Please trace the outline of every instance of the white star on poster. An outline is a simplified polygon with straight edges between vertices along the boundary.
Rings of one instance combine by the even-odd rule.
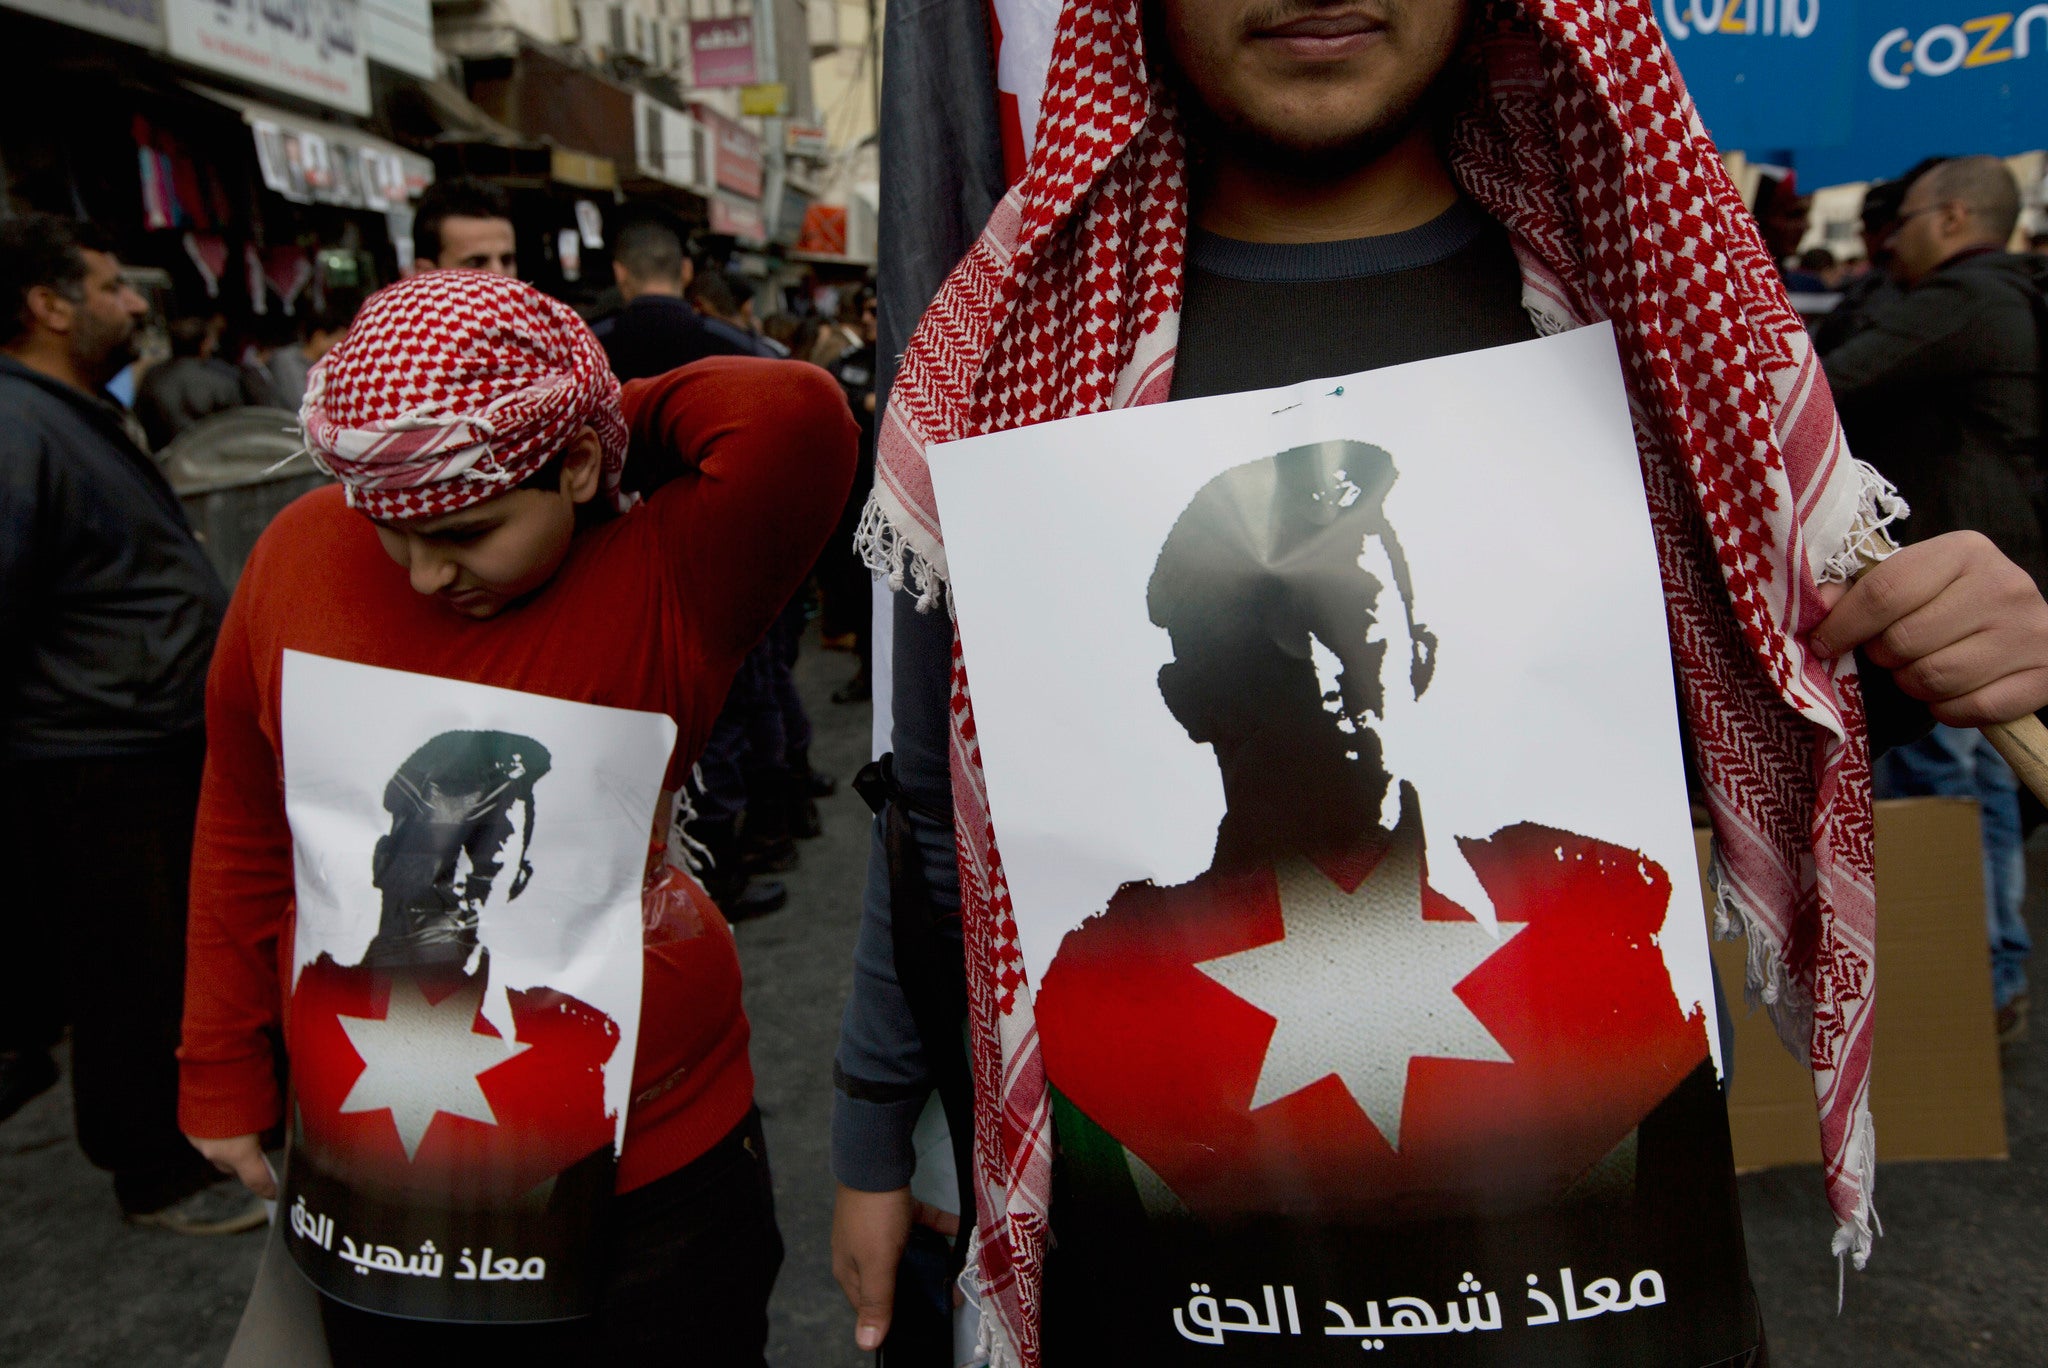
[[[495,1126],[496,1117],[478,1082],[479,1075],[531,1048],[526,1044],[476,1032],[473,1026],[483,990],[481,982],[461,988],[437,1003],[429,1003],[415,979],[403,975],[392,978],[386,1015],[381,1019],[341,1016],[337,1018],[365,1066],[338,1110],[344,1114],[388,1109],[410,1163],[436,1114],[445,1113]]]
[[[1277,1021],[1251,1104],[1257,1109],[1335,1074],[1393,1149],[1398,1151],[1410,1060],[1421,1057],[1512,1063],[1510,1056],[1452,989],[1522,928],[1503,922],[1498,941],[1476,922],[1424,920],[1420,842],[1397,838],[1385,857],[1350,895],[1304,859],[1285,860],[1276,870],[1284,930],[1283,939],[1196,965],[1203,973]]]

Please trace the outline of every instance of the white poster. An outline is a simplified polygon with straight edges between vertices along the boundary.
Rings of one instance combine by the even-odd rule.
[[[1741,1240],[1716,1054],[1714,998],[1684,778],[1660,576],[1614,340],[1606,327],[1292,387],[1108,412],[949,444],[931,457],[987,790],[1055,1105],[1054,1273],[1046,1316],[1142,1362],[1335,1363],[1403,1334],[1452,1334],[1431,1363],[1708,1365],[1743,1350]],[[1546,1316],[1592,1277],[1614,1280],[1603,1310]]]
[[[358,115],[371,113],[360,0],[164,0],[169,52],[185,61]]]
[[[584,1245],[608,1198],[626,1121],[639,1021],[643,953],[641,895],[664,770],[677,734],[671,718],[286,652],[281,707],[286,806],[293,839],[297,913],[290,1034],[296,1119],[287,1198],[294,1205],[294,1257],[329,1295],[385,1313],[458,1320],[534,1320],[576,1313],[590,1287]],[[418,1265],[389,1270],[372,1252],[389,1248]]]

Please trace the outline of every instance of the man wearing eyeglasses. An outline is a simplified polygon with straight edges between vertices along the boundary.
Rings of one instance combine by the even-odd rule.
[[[2040,584],[2048,584],[2048,546],[2044,546],[2042,322],[2048,319],[2048,261],[2006,251],[2021,209],[2014,176],[1997,157],[1977,156],[1941,161],[1911,180],[1890,238],[1891,272],[1902,289],[1871,307],[1866,326],[1822,358],[1851,450],[1893,480],[1914,511],[1900,529],[1909,542],[1963,529],[1984,534]],[[1876,773],[1879,796],[1939,794],[1977,798],[1983,809],[1988,924],[2000,1038],[2015,1043],[2026,1032],[2028,932],[2019,911],[2025,884],[2016,781],[2010,769],[1977,733],[1938,725],[1927,738],[1884,756]],[[1871,658],[1881,666],[1892,643],[1872,642]]]

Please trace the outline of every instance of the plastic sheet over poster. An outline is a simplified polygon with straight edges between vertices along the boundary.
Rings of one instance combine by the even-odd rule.
[[[1044,1331],[1048,1362],[1081,1340],[1130,1362],[1345,1364],[1429,1335],[1431,1364],[1716,1365],[1754,1345],[1718,1055],[1713,982],[1696,882],[1659,574],[1613,336],[1602,326],[1535,342],[1274,390],[1110,412],[953,443],[932,458],[983,765],[1053,1101],[1057,1147]]]

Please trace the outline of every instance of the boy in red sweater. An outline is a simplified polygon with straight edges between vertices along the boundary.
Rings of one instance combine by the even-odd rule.
[[[761,1364],[768,1293],[780,1261],[730,929],[667,853],[673,799],[705,739],[735,667],[797,585],[831,528],[852,477],[856,428],[831,377],[804,364],[720,357],[619,389],[596,342],[573,312],[516,281],[477,272],[436,272],[382,291],[310,379],[303,416],[313,457],[340,481],[282,512],[252,552],[222,630],[208,689],[209,751],[196,835],[180,1117],[195,1146],[263,1196],[277,1195],[257,1137],[286,1117],[267,1041],[281,1027],[293,1065],[285,1246],[318,1288],[335,1363],[470,1362]],[[618,493],[627,447],[680,473],[636,507]]]

